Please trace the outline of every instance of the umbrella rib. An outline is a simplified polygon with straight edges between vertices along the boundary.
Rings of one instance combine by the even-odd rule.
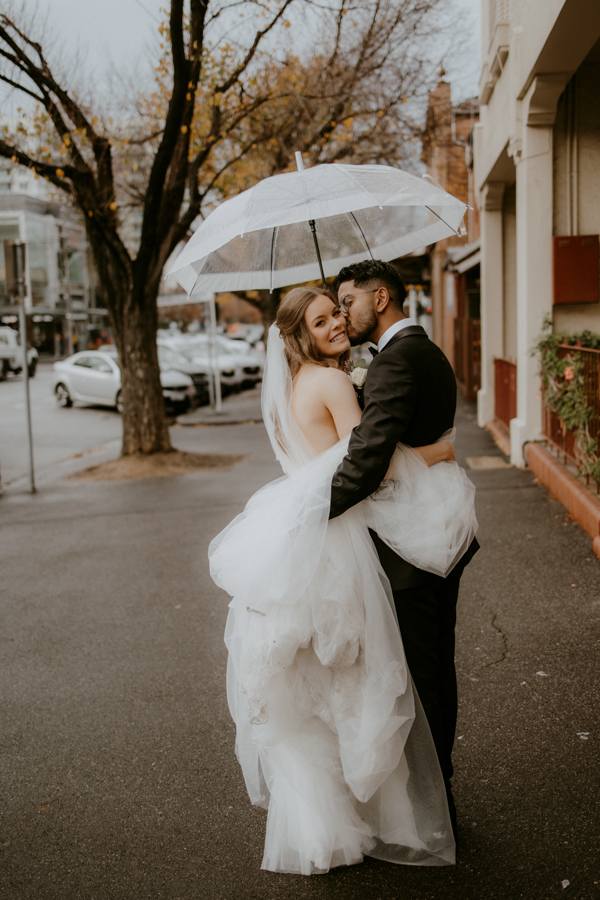
[[[382,204],[377,200],[375,198],[371,192],[361,184],[359,180],[356,179],[352,173],[346,169],[348,168],[344,169],[344,173],[353,183],[357,187],[367,195],[373,202],[374,206],[378,206],[381,210],[383,208]]]
[[[273,274],[274,254],[275,236],[277,228],[276,225],[273,229],[271,244],[270,259],[270,294],[274,293],[273,292]]]
[[[453,228],[446,220],[427,205],[424,207],[429,210],[435,216],[440,220],[458,236],[460,236],[460,232]],[[463,215],[464,217],[464,212]]]
[[[367,250],[371,258],[374,259],[372,252],[364,234],[363,230],[355,216],[353,212],[350,212],[350,216],[351,216],[360,232],[361,235]]]
[[[316,253],[321,274],[322,282],[322,286],[327,287],[320,250],[317,237],[316,230],[315,220],[311,219],[308,223],[312,232]]]
[[[192,295],[197,285],[202,273],[202,271],[200,271],[197,275],[196,279],[191,289],[187,294],[188,298],[189,299]],[[201,269],[204,268],[204,261],[201,268]]]

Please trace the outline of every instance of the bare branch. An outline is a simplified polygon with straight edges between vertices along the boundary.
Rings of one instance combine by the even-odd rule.
[[[6,76],[0,73],[0,80],[6,83],[15,88],[21,92],[31,97],[38,102],[43,103],[45,98],[36,94],[22,85],[12,80]]]
[[[247,53],[244,59],[229,77],[217,88],[217,92],[224,94],[227,91],[237,82],[241,74],[247,69],[255,54],[258,47],[262,40],[272,29],[282,17],[294,0],[285,0],[281,8],[268,25],[261,31],[257,31],[254,41]]]
[[[0,156],[7,158],[24,166],[31,170],[35,173],[47,179],[67,193],[72,194],[72,185],[65,179],[75,180],[78,174],[76,168],[69,166],[62,167],[53,165],[34,159],[30,156],[20,149],[0,139]]]

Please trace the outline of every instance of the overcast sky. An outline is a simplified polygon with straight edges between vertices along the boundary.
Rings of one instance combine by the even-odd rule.
[[[112,67],[119,71],[148,71],[147,52],[157,42],[157,26],[161,19],[160,9],[168,6],[168,0],[21,0],[24,10],[34,14],[38,23],[44,20],[70,58],[73,49],[80,48],[80,64],[85,66],[88,79],[104,82],[106,72]],[[446,77],[453,84],[453,100],[457,101],[477,94],[480,65],[480,12],[481,0],[454,0],[464,11],[464,29],[469,46],[469,52],[460,54],[461,64],[445,61]]]

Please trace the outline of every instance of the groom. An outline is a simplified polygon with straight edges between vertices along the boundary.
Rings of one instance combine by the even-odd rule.
[[[361,422],[352,432],[347,455],[335,473],[332,484],[330,519],[338,516],[374,492],[383,481],[398,441],[416,447],[433,443],[453,426],[456,404],[456,380],[450,364],[440,349],[429,340],[423,328],[402,313],[406,290],[397,272],[390,264],[374,259],[342,268],[333,285],[347,320],[348,334],[352,346],[369,341],[377,344],[364,387],[364,409]],[[454,660],[456,609],[460,579],[465,567],[479,547],[475,538],[455,568],[445,579],[416,568],[394,553],[375,533],[371,532],[382,566],[390,581],[408,665],[431,729],[446,787],[451,818],[456,835],[456,815],[450,783],[453,772],[451,757],[457,718],[457,690]]]

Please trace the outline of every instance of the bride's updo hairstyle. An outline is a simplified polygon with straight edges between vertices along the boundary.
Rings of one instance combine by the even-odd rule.
[[[293,379],[303,364],[314,364],[324,366],[328,365],[327,361],[318,349],[314,340],[306,324],[305,317],[306,310],[313,300],[320,296],[330,297],[335,306],[339,305],[336,295],[326,287],[299,287],[293,289],[286,294],[279,305],[276,316],[276,323],[284,340],[286,356]],[[340,366],[350,358],[350,351],[346,351],[339,359]]]

